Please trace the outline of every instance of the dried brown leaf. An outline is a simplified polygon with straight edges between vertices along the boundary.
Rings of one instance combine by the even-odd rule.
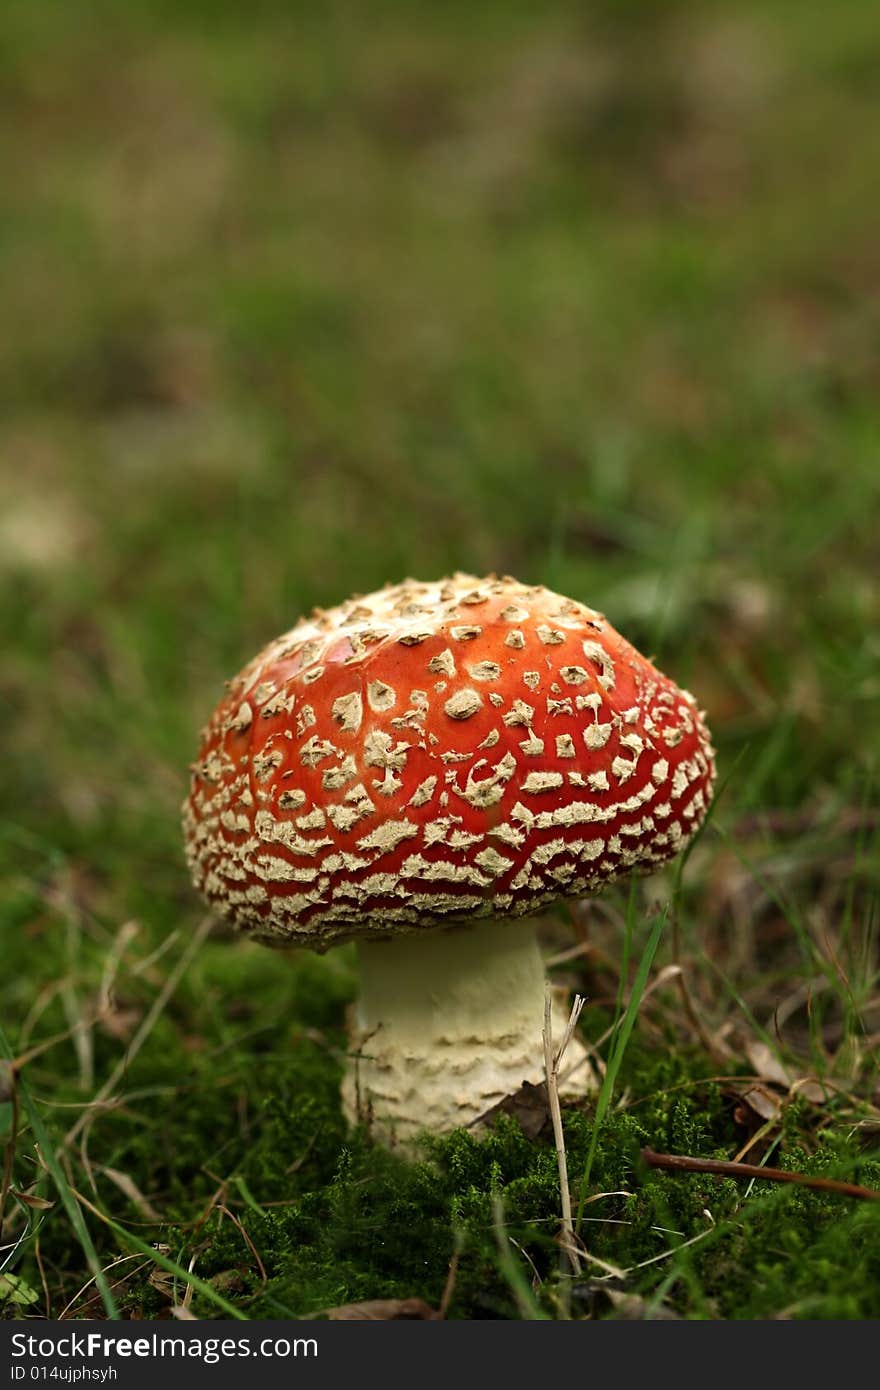
[[[611,1303],[616,1320],[678,1320],[679,1315],[664,1303],[652,1304],[640,1296],[610,1286],[607,1279],[592,1279],[577,1284],[573,1289],[573,1295],[585,1310],[589,1318],[607,1317],[607,1303]]]
[[[150,1272],[148,1283],[162,1295],[168,1298],[173,1298],[175,1290],[175,1280],[173,1275],[157,1266]]]
[[[777,1120],[782,1110],[783,1104],[782,1097],[768,1087],[759,1083],[751,1086],[741,1092],[740,1102],[763,1121]]]
[[[534,1084],[524,1080],[521,1087],[482,1115],[475,1124],[492,1124],[500,1113],[512,1115],[519,1123],[527,1138],[535,1139],[550,1122],[550,1111],[546,1083]]]
[[[799,1095],[816,1105],[823,1105],[831,1099],[832,1092],[816,1078],[800,1076],[790,1067],[786,1067],[765,1043],[757,1040],[751,1040],[745,1044],[746,1054],[757,1075],[763,1080],[784,1088],[789,1095]],[[751,1098],[743,1096],[756,1112],[763,1115],[763,1111],[753,1104]]]
[[[679,1320],[679,1315],[664,1304],[650,1304],[641,1296],[607,1288],[605,1292],[612,1305],[619,1320]]]
[[[796,1094],[803,1097],[812,1104],[819,1106],[826,1104],[832,1098],[832,1092],[819,1081],[814,1078],[800,1078],[792,1083],[790,1090],[792,1095]]]
[[[99,1020],[101,1028],[107,1033],[121,1042],[127,1043],[140,1023],[143,1016],[143,1009],[136,1007],[121,1007],[117,1005],[106,1008]]]
[[[11,1188],[10,1193],[11,1195],[26,1206],[36,1210],[48,1210],[54,1207],[55,1203],[53,1201]]]
[[[323,1310],[319,1315],[331,1320],[436,1320],[439,1316],[437,1312],[421,1299],[420,1298],[373,1300],[343,1305]]]
[[[773,1082],[787,1090],[793,1080],[793,1076],[783,1065],[769,1046],[762,1041],[753,1039],[746,1042],[745,1051],[748,1059],[756,1075],[765,1081]]]
[[[160,1215],[140,1190],[130,1175],[105,1165],[101,1170],[119,1189],[148,1221],[161,1221]]]

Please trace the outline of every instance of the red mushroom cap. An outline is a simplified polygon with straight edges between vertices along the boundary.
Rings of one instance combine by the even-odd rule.
[[[714,752],[697,703],[629,645],[598,612],[543,588],[459,574],[437,583],[404,582],[315,614],[269,645],[233,680],[204,733],[184,814],[187,855],[195,884],[212,904],[244,930],[268,944],[296,943],[320,950],[344,940],[430,928],[473,917],[529,914],[562,896],[584,896],[635,867],[650,868],[676,855],[696,831],[708,807],[714,776]]]

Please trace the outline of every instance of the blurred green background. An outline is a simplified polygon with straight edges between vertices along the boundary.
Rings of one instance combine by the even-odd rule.
[[[11,648],[3,669],[16,818],[60,817],[74,843],[99,826],[173,821],[181,763],[220,681],[304,610],[403,576],[498,569],[584,597],[698,688],[725,749],[772,728],[782,745],[765,792],[774,802],[815,796],[855,759],[854,732],[877,700],[878,412],[880,306],[878,20],[870,5],[637,4],[444,6],[151,3],[85,6],[9,0],[1,29],[3,209],[0,279],[5,325],[0,351],[5,489],[1,534]]]
[[[782,990],[835,974],[847,982],[825,1051],[849,1044],[848,1075],[865,1098],[876,1095],[877,961],[876,763],[880,688],[880,17],[865,0],[692,4],[631,0],[393,4],[125,0],[125,4],[5,0],[0,26],[0,303],[0,398],[4,889],[0,1008],[6,1028],[30,1044],[69,1024],[96,988],[120,923],[138,921],[140,962],[175,930],[185,943],[200,916],[179,851],[178,811],[198,731],[229,675],[306,610],[402,577],[496,570],[557,588],[598,608],[706,706],[727,785],[713,838],[694,857],[693,955],[717,961],[765,1020]],[[270,955],[220,942],[180,1004],[172,1038],[141,1054],[145,1075],[156,1075],[182,1038],[226,1027],[232,968],[262,989],[278,966]],[[69,1043],[43,1055],[35,1081],[43,1095],[103,1080],[130,1034],[97,1036],[91,1063]],[[274,996],[269,1012],[282,1030],[294,977],[307,1009],[325,976],[310,960]],[[706,966],[702,1004],[720,1027],[732,999]],[[149,969],[127,982],[135,1012]],[[796,933],[778,899],[799,903]],[[750,879],[736,836],[761,871]]]

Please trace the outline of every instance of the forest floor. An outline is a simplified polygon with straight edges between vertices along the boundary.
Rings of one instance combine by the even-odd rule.
[[[360,1300],[419,1299],[449,1317],[880,1318],[880,1204],[828,1191],[648,1167],[642,1150],[748,1162],[880,1189],[880,820],[878,792],[880,669],[880,251],[869,171],[880,167],[876,18],[861,0],[656,5],[650,0],[549,3],[307,5],[148,0],[96,7],[7,0],[0,26],[2,197],[0,384],[3,774],[0,790],[0,1017],[7,1061],[0,1064],[0,1316],[310,1316]],[[583,1256],[577,1275],[560,1270],[560,1194],[553,1135],[541,1109],[504,1116],[487,1138],[457,1132],[406,1162],[345,1127],[337,1097],[355,976],[351,952],[273,954],[206,920],[182,862],[179,813],[199,729],[231,674],[303,612],[407,575],[430,579],[456,569],[509,573],[587,601],[701,701],[717,745],[721,794],[675,892],[672,872],[548,916],[541,929],[554,980],[588,999],[579,1030],[603,1065],[620,1063],[598,1131],[595,1098],[565,1110],[565,1141]],[[671,915],[642,990],[636,974],[658,911]],[[635,988],[636,1024],[624,1050],[619,1019]]]

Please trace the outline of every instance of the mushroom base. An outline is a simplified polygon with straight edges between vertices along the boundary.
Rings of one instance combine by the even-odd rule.
[[[544,1080],[543,1031],[545,972],[532,922],[509,921],[484,923],[464,930],[399,937],[394,941],[358,944],[361,984],[349,1061],[342,1089],[343,1106],[350,1121],[368,1123],[375,1137],[388,1145],[407,1144],[421,1131],[439,1133],[470,1125],[527,1081],[535,1085]],[[563,1060],[560,1094],[581,1095],[591,1087],[593,1075],[585,1048],[573,1037]],[[569,1011],[554,1002],[553,1031],[556,1042],[561,1040]]]

